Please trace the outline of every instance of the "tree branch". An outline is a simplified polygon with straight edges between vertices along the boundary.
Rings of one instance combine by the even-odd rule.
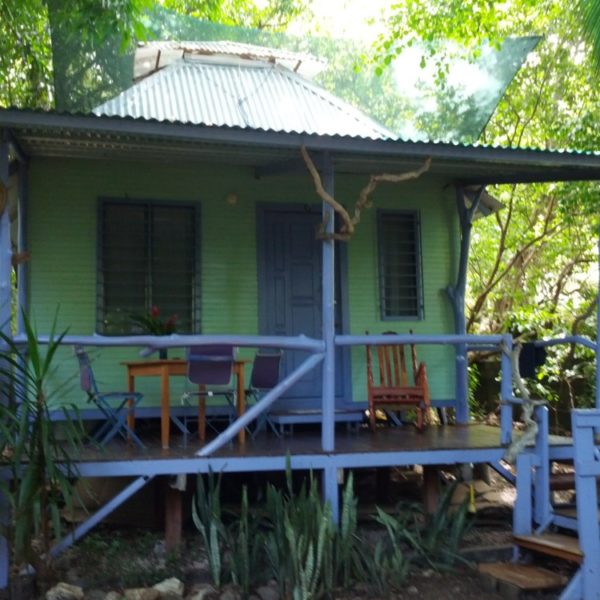
[[[420,177],[424,173],[429,170],[432,160],[431,156],[427,158],[421,167],[415,170],[399,174],[384,173],[370,176],[369,182],[361,189],[351,218],[346,208],[324,189],[319,173],[304,145],[300,149],[305,163],[313,179],[317,195],[326,203],[332,207],[340,216],[342,220],[342,224],[338,233],[325,233],[325,227],[327,223],[322,223],[318,234],[320,238],[347,241],[351,238],[356,226],[360,221],[362,209],[369,206],[370,196],[375,190],[380,182],[398,183]]]

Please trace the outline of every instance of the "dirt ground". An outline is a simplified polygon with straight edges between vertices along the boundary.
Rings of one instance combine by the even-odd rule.
[[[127,526],[119,521],[117,513],[115,522],[103,524],[57,559],[58,579],[79,586],[86,590],[86,598],[101,598],[100,591],[121,590],[128,588],[151,586],[167,578],[175,577],[185,582],[187,591],[195,584],[207,584],[211,580],[206,554],[198,533],[189,520],[182,552],[177,555],[165,552],[161,527],[150,527],[141,524],[137,527]],[[476,510],[472,527],[463,539],[462,550],[471,567],[459,566],[442,572],[427,568],[412,568],[401,591],[392,592],[384,598],[395,600],[413,599],[426,600],[478,600],[482,598],[498,600],[503,596],[490,591],[476,569],[476,563],[510,559],[511,526],[514,489],[497,475],[487,473],[486,481],[478,479],[473,481],[473,499]],[[416,484],[420,473],[392,472],[385,482],[385,495],[389,501],[399,498],[410,500],[419,498],[420,492]],[[375,491],[381,482],[372,477],[356,481],[361,526],[369,529],[369,514],[373,514],[375,504],[380,504]],[[352,588],[338,591],[336,598],[343,600],[382,599],[364,584],[358,584]],[[460,504],[471,494],[469,485],[463,483],[454,488],[454,504]],[[559,596],[555,593],[528,594],[525,598],[550,600]],[[126,512],[126,518],[131,519],[131,512]],[[453,480],[451,472],[446,478]]]

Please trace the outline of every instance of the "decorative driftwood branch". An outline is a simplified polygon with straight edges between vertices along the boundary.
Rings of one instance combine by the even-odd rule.
[[[331,206],[340,217],[342,222],[339,232],[329,233],[325,231],[327,222],[322,223],[317,236],[323,239],[331,239],[343,241],[347,241],[352,237],[356,226],[360,221],[362,211],[371,205],[370,197],[380,182],[398,183],[420,177],[424,173],[429,170],[432,160],[431,156],[427,158],[421,167],[413,171],[398,174],[386,173],[371,175],[368,183],[361,190],[354,207],[353,215],[351,216],[344,206],[340,203],[324,189],[319,173],[305,147],[301,146],[301,153],[307,167],[313,179],[317,195],[326,203]]]

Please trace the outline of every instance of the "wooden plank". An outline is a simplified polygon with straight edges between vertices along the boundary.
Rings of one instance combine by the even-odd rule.
[[[554,506],[553,511],[556,515],[576,519],[577,517],[577,508],[574,506],[559,506]],[[597,514],[600,523],[600,507]]]
[[[557,557],[580,564],[584,558],[577,538],[561,534],[549,533],[545,533],[540,535],[521,535],[513,536],[515,543],[521,547],[541,553]]]
[[[550,489],[558,491],[571,490],[575,489],[575,472],[565,472],[563,473],[554,473],[550,475]]]
[[[568,581],[567,577],[540,567],[529,565],[523,565],[512,563],[488,563],[478,565],[479,572],[515,586],[524,591],[541,590],[552,589],[564,586]]]

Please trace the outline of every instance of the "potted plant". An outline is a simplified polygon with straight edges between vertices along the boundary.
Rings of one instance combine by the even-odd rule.
[[[131,320],[142,333],[160,336],[165,335],[169,335],[175,332],[178,316],[174,314],[165,319],[162,319],[160,309],[154,304],[148,314],[138,315],[131,315]],[[159,359],[167,359],[167,349],[163,348],[159,350]]]

